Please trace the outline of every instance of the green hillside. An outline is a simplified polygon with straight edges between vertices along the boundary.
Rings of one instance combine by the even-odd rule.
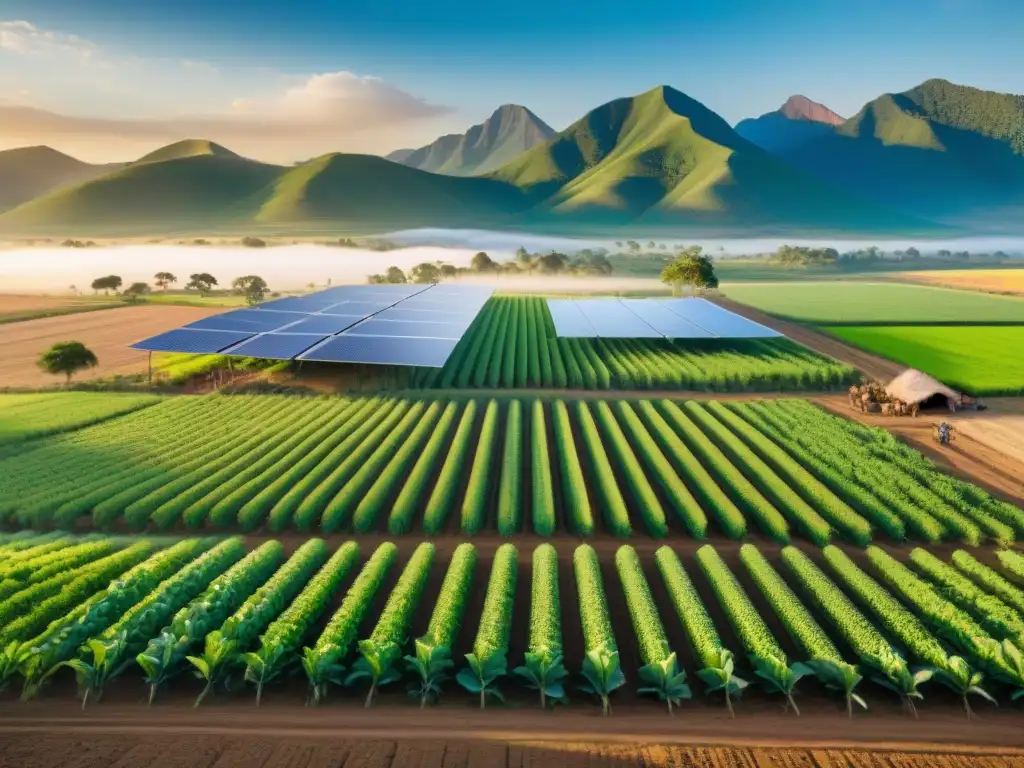
[[[135,233],[222,223],[227,218],[233,218],[239,205],[255,195],[285,170],[279,167],[246,160],[234,155],[203,154],[162,161],[138,162],[95,180],[52,192],[0,215],[0,227],[17,232],[71,232],[83,234],[110,234]]]
[[[779,152],[783,159],[855,194],[868,196],[889,207],[925,217],[936,217],[954,223],[983,223],[1018,218],[1024,210],[1024,97],[983,91],[938,80],[930,80],[904,93],[879,96],[833,132]]]
[[[110,172],[119,166],[113,165],[94,165],[86,163],[46,146],[34,146],[0,151],[0,211],[6,210],[63,186],[82,182]]]
[[[241,157],[220,145],[208,140],[198,139],[190,139],[177,142],[159,149],[144,156],[136,161],[135,164],[159,162],[195,157],[208,156],[239,159]]]
[[[376,156],[353,154],[328,154],[285,172],[260,194],[255,220],[264,223],[290,223],[324,221],[340,223],[409,227],[435,225],[462,226],[473,224],[501,224],[528,205],[518,189],[510,185],[484,178],[456,178],[429,173],[388,161]]]
[[[532,149],[491,176],[521,187],[539,203],[532,216],[542,215],[596,222],[672,227],[707,224],[747,226],[782,224],[831,228],[854,227],[876,229],[922,226],[871,204],[850,197],[794,169],[739,136],[720,116],[679,91],[661,86],[636,97],[614,100],[591,112],[541,146]]]

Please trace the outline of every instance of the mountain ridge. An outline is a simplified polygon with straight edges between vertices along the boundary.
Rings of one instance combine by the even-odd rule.
[[[553,135],[554,130],[527,108],[519,105],[506,104],[499,107],[482,123],[471,126],[464,134],[447,134],[418,149],[400,149],[387,155],[386,159],[422,170],[449,175],[464,176],[481,175],[493,170]]]
[[[0,213],[59,188],[96,178],[120,167],[120,164],[88,164],[44,144],[0,151]]]

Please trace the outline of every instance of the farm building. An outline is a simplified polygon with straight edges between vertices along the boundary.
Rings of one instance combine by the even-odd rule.
[[[964,396],[925,373],[915,369],[907,369],[889,383],[886,387],[886,393],[893,399],[912,405],[917,405],[922,408],[937,407],[960,406],[964,401]]]

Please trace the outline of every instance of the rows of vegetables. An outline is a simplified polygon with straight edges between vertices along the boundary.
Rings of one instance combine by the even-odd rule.
[[[559,338],[544,297],[509,296],[490,299],[442,369],[422,369],[415,378],[418,385],[431,388],[544,388],[601,390],[676,389],[711,391],[831,390],[853,382],[857,375],[852,368],[784,339],[717,340],[703,341],[687,339],[685,346],[658,339]]]
[[[904,562],[871,545],[859,563],[832,544],[813,556],[791,544],[767,553],[745,543],[731,564],[710,544],[683,559],[667,545],[645,559],[631,545],[621,545],[608,563],[587,543],[561,553],[548,542],[529,552],[506,542],[489,554],[489,568],[473,543],[461,543],[442,559],[431,542],[401,548],[387,541],[366,552],[353,540],[333,550],[321,539],[310,539],[290,554],[274,539],[248,550],[241,538],[141,538],[19,533],[0,536],[0,685],[18,690],[24,700],[38,697],[56,676],[74,671],[83,706],[97,702],[116,678],[135,679],[152,704],[170,686],[195,692],[197,706],[215,696],[252,694],[258,703],[286,677],[306,678],[309,705],[354,694],[370,707],[381,690],[405,688],[420,707],[469,693],[482,708],[498,703],[514,688],[532,690],[540,707],[589,700],[611,714],[617,691],[628,688],[663,703],[670,713],[701,689],[733,713],[750,685],[778,695],[786,710],[799,714],[797,695],[813,677],[852,715],[878,697],[893,696],[911,713],[937,684],[954,692],[970,717],[973,701],[1012,701],[1024,695],[1024,589],[1024,556],[1014,550],[999,550],[997,568],[960,549],[947,560],[916,548]],[[516,638],[514,614],[528,606],[528,629]],[[572,632],[580,634],[570,657],[564,652]],[[639,662],[635,668],[623,663],[622,647]],[[578,606],[578,616],[567,620],[565,604]]]
[[[782,544],[803,537],[823,546],[838,539],[864,546],[875,539],[1012,543],[1024,530],[1024,512],[967,483],[948,476],[886,432],[845,421],[801,400],[711,401],[389,397],[316,398],[242,395],[174,398],[96,426],[35,441],[0,462],[0,520],[36,528],[72,529],[89,517],[94,528],[142,531],[201,530],[364,532],[387,530],[390,534],[497,531],[506,537],[520,533],[664,537],[675,532],[699,539],[717,533],[737,540],[756,530]]]

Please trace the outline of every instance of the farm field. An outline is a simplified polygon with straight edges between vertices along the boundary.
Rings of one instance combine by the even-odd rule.
[[[580,339],[558,338],[545,299],[538,297],[496,297],[488,301],[443,368],[420,371],[417,384],[430,388],[539,388],[606,390],[658,389],[715,391],[824,390],[841,388],[857,377],[852,368],[784,339],[729,341],[682,340],[677,343],[647,339]]]
[[[70,314],[125,306],[117,298],[104,300],[72,296],[58,297],[16,294],[0,294],[0,324],[22,321],[28,319]]]
[[[9,445],[49,435],[78,429],[155,404],[160,401],[159,397],[150,395],[78,393],[77,392],[10,395],[0,397],[0,449]]]
[[[536,544],[343,540],[310,539],[291,549],[272,539],[54,537],[15,535],[0,540],[0,681],[30,703],[79,695],[88,709],[129,700],[218,708],[229,702],[390,708],[443,706],[541,708],[556,704],[614,718],[617,704],[646,709],[649,718],[712,708],[741,720],[747,707],[773,706],[794,716],[802,708],[831,709],[834,719],[891,717],[893,712],[995,714],[993,702],[1008,703],[1024,686],[1024,669],[1017,647],[1024,638],[1024,556],[1015,551],[898,551],[743,544],[651,547]]]
[[[75,380],[86,380],[120,375],[128,376],[146,373],[148,366],[147,352],[131,349],[129,345],[139,340],[216,313],[217,309],[169,306],[142,305],[110,311],[80,313],[0,325],[0,343],[5,353],[0,363],[0,388],[52,386],[63,381],[40,370],[37,366],[38,357],[54,343],[71,340],[80,341],[95,353],[99,361],[99,366],[79,373]]]
[[[729,299],[783,318],[823,326],[848,325],[893,325],[1024,324],[1024,300],[1015,297],[987,295],[972,291],[953,290],[939,287],[883,282],[823,282],[729,284],[723,291]]]
[[[1024,347],[1024,326],[970,326],[833,326],[824,329],[843,340],[873,353],[926,372],[950,386],[978,396],[991,395],[1016,395],[1024,393],[1024,357],[1019,353]]]
[[[721,535],[734,539],[757,533],[775,541],[920,541],[1014,542],[1024,529],[1024,512],[963,481],[948,476],[886,432],[835,417],[802,400],[736,401],[601,400],[425,397],[419,395],[339,398],[237,395],[176,397],[101,424],[33,441],[0,459],[0,518],[21,526],[131,530],[340,531],[439,534],[518,533],[706,538]]]
[[[913,271],[891,274],[894,279],[906,280],[923,284],[995,293],[1017,294],[1024,295],[1024,269],[980,269],[974,270]]]

